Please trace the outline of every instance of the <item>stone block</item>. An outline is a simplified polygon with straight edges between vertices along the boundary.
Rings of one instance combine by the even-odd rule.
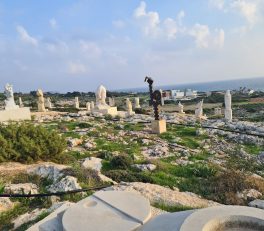
[[[161,134],[167,131],[166,126],[166,120],[155,120],[151,122],[152,132],[157,134]]]
[[[13,121],[31,120],[31,118],[30,109],[27,107],[23,107],[25,108],[17,108],[6,110],[4,110],[0,111],[0,122]]]

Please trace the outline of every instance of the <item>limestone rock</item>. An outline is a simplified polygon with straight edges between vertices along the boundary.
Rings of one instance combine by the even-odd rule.
[[[0,212],[5,211],[12,208],[13,206],[13,205],[12,201],[8,198],[0,197]]]
[[[81,145],[83,141],[82,139],[74,138],[69,138],[67,141],[69,147],[75,147]]]
[[[152,164],[136,164],[132,165],[132,166],[142,171],[154,171],[156,169],[156,165]]]
[[[247,189],[243,191],[238,193],[237,194],[238,197],[245,200],[254,200],[259,198],[262,197],[262,193],[254,189]]]
[[[100,172],[100,171],[102,167],[102,159],[93,157],[90,157],[86,158],[82,164],[82,167],[85,168],[90,168],[99,172]]]
[[[197,208],[214,206],[220,205],[219,204],[213,201],[208,200],[204,199],[197,195],[193,193],[183,192],[178,192],[180,191],[176,188],[172,190],[172,189],[157,185],[146,183],[137,182],[133,182],[131,183],[124,183],[107,188],[106,190],[127,191],[129,191],[142,194],[145,197],[150,200],[151,204],[160,203],[172,206],[175,205],[182,206],[186,206],[194,208]]]
[[[70,176],[66,176],[58,182],[52,185],[48,188],[48,191],[53,192],[59,192],[70,191],[74,190],[81,189],[81,188],[77,181],[77,178]]]
[[[38,186],[32,183],[21,183],[19,184],[10,184],[6,186],[4,190],[6,192],[4,193],[21,194],[37,194],[38,192]]]
[[[64,169],[68,168],[68,166],[55,164],[51,164],[47,163],[49,164],[44,164],[37,166],[32,167],[34,168],[30,168],[26,171],[30,174],[35,174],[40,176],[44,178],[47,178],[53,180],[53,182],[57,181],[59,178],[63,176],[64,175],[60,172]]]

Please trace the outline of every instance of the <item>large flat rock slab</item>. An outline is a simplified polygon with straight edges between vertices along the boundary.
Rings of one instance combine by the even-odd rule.
[[[91,196],[85,199],[70,207],[65,213],[62,218],[62,223],[64,231],[75,231],[77,226],[79,231],[114,231],[119,230],[130,231],[134,230],[139,227],[150,219],[151,215],[151,210],[150,205],[148,200],[141,196],[133,193],[127,192],[100,191]]]

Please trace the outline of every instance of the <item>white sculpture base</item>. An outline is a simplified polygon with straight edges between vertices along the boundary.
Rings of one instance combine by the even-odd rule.
[[[232,122],[232,110],[228,109],[226,109],[225,112],[225,120],[229,122]]]
[[[101,108],[95,107],[92,111],[92,113],[100,113],[104,115],[107,115],[108,114],[112,116],[117,116],[118,112],[117,111],[117,107],[104,107],[106,108],[100,107]]]
[[[31,120],[31,118],[30,109],[28,107],[20,108],[19,107],[17,108],[11,109],[0,111],[0,122],[13,121],[30,120]]]
[[[152,132],[156,134],[161,134],[167,131],[166,124],[166,120],[162,119],[160,120],[155,120],[151,122]]]

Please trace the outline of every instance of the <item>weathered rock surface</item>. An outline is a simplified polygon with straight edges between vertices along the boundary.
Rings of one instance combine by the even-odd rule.
[[[5,193],[20,194],[37,194],[38,192],[38,186],[32,183],[22,183],[18,184],[12,184],[6,185],[4,189]]]
[[[0,197],[0,212],[6,211],[7,210],[13,208],[13,202],[8,198]]]
[[[53,192],[59,192],[70,191],[74,190],[81,189],[80,185],[78,183],[76,178],[71,176],[66,176],[58,182],[52,185],[48,188],[48,191]]]
[[[102,159],[94,157],[89,157],[87,158],[82,162],[81,166],[84,168],[90,168],[99,172],[100,172],[100,171],[102,167]]]
[[[54,182],[58,180],[59,178],[63,176],[64,175],[60,172],[64,169],[68,168],[68,166],[55,164],[53,163],[44,163],[44,164],[37,166],[30,167],[27,171],[30,174],[35,174],[41,176],[41,177],[50,179],[54,181]]]
[[[119,185],[115,185],[106,189],[107,190],[125,191],[129,191],[139,193],[143,195],[145,197],[150,200],[151,204],[160,203],[172,206],[186,206],[196,208],[206,207],[219,205],[219,203],[201,198],[201,197],[193,193],[185,192],[179,192],[178,188],[173,190],[168,188],[157,185],[146,183],[136,182],[132,182],[134,183],[123,183]]]
[[[154,171],[156,169],[156,165],[152,164],[136,164],[132,165],[132,166],[140,170],[141,171]]]

